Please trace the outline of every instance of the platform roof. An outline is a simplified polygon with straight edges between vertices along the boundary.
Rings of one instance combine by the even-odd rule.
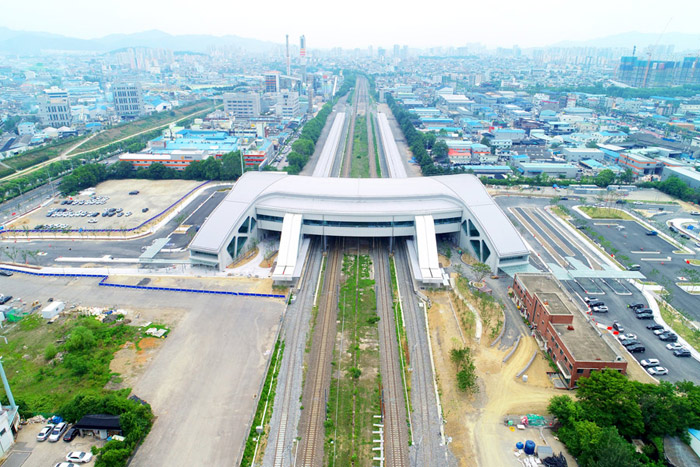
[[[237,183],[221,204],[217,207],[199,231],[191,244],[192,249],[216,253],[223,247],[231,231],[252,206],[291,213],[345,216],[352,219],[360,219],[364,217],[433,215],[443,213],[451,213],[468,209],[482,228],[482,234],[487,238],[500,257],[527,254],[528,250],[517,231],[477,177],[468,174],[394,179],[366,179],[295,176],[272,172],[247,172]]]

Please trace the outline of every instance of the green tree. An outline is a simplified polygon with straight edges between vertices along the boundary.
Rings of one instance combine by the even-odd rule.
[[[222,159],[221,178],[223,180],[237,180],[241,175],[241,169],[243,165],[242,156],[240,151],[236,151],[225,154]]]
[[[585,144],[586,148],[596,149],[598,148],[598,144],[597,143],[593,141],[590,141]]]
[[[214,157],[210,157],[206,159],[205,158],[203,166],[204,175],[207,180],[218,180],[221,178],[221,174],[222,162]]]
[[[437,140],[433,146],[432,152],[435,159],[439,161],[445,161],[448,157],[448,146],[444,140]]]
[[[96,340],[92,332],[87,328],[83,326],[76,326],[71,332],[71,333],[65,344],[66,347],[70,352],[77,351],[87,350],[95,346]]]
[[[307,139],[301,138],[303,139],[299,139],[292,144],[292,149],[293,151],[306,156],[311,156],[314,151],[314,141]]]
[[[638,436],[644,432],[644,425],[640,407],[637,401],[635,388],[623,374],[610,369],[594,372],[587,378],[581,378],[578,382],[579,387],[577,391],[580,405],[587,418],[595,421],[601,426],[617,426],[623,436],[630,437]]]
[[[491,267],[483,262],[477,262],[469,266],[471,270],[475,277],[475,282],[481,282],[487,275],[491,273]]]
[[[603,169],[599,174],[595,176],[594,180],[596,185],[600,187],[606,187],[614,183],[615,179],[615,175],[613,171],[609,169]]]

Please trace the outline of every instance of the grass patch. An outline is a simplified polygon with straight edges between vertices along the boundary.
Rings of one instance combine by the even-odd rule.
[[[35,311],[13,326],[6,327],[7,346],[1,343],[3,362],[17,403],[20,407],[21,414],[25,417],[40,413],[46,415],[53,413],[78,393],[100,392],[115,374],[111,373],[109,366],[115,352],[127,342],[137,343],[144,335],[144,329],[123,324],[122,320],[106,325],[93,317],[73,315],[50,325]]]
[[[259,441],[265,441],[269,432],[269,427],[268,425],[272,415],[272,410],[280,368],[280,364],[283,354],[285,344],[278,339],[274,348],[263,387],[248,438],[247,438],[244,451],[241,462],[241,467],[247,467],[252,466],[255,461],[254,457]],[[260,436],[257,432],[257,426],[262,426],[263,430]]]
[[[335,352],[333,373],[328,403],[328,415],[325,422],[325,458],[324,465],[333,466],[357,465],[358,460],[365,461],[372,458],[372,429],[373,417],[380,414],[381,379],[379,369],[379,343],[376,307],[375,281],[370,279],[371,259],[368,255],[346,256],[343,261],[343,273],[346,278],[340,290],[339,311],[339,318],[344,324],[342,331],[344,344],[342,354]]]
[[[696,350],[700,349],[700,330],[696,329],[691,323],[690,320],[671,307],[664,301],[658,300],[660,312],[663,319],[673,330],[677,334],[682,337]]]
[[[370,120],[372,131],[373,142],[375,155],[375,163],[376,167],[377,177],[381,178],[382,176],[380,160],[377,142],[375,127],[374,120],[370,115]]]
[[[351,178],[369,178],[370,175],[369,170],[368,143],[368,138],[366,116],[357,116],[355,123],[355,127],[351,162],[350,175]]]
[[[74,145],[87,138],[86,135],[81,137],[76,137],[68,138],[33,149],[24,152],[16,156],[9,158],[3,160],[3,163],[15,170],[21,170],[51,159],[58,157],[65,151]]]
[[[700,266],[700,260],[698,259],[690,259],[689,262],[689,264],[696,266]]]
[[[619,209],[612,208],[585,206],[578,208],[590,217],[596,219],[607,219],[630,220],[636,220],[627,213]]]
[[[398,295],[398,284],[394,258],[390,257],[390,263],[391,285],[392,289],[393,309],[397,336],[397,340],[399,344],[399,352],[403,383],[405,392],[407,416],[408,432],[409,443],[411,442],[412,436],[412,428],[410,422],[410,414],[412,413],[411,402],[411,382],[406,373],[406,366],[410,364],[410,357],[409,348],[403,316],[403,312]]]
[[[201,101],[185,106],[176,108],[170,111],[153,114],[130,122],[119,124],[105,130],[97,135],[89,141],[77,148],[77,151],[84,152],[109,144],[116,140],[127,138],[141,132],[151,130],[156,128],[181,119],[192,113],[202,111],[211,108],[212,104],[210,101]]]

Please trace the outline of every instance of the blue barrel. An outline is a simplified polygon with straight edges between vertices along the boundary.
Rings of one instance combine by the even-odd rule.
[[[518,449],[523,449],[524,445],[522,442],[517,442],[516,447]]]
[[[535,446],[536,448],[535,442],[531,440],[527,440],[524,447],[524,452],[529,455],[533,455],[535,452]]]

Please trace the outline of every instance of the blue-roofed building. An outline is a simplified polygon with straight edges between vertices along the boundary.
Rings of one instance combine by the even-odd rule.
[[[433,128],[440,127],[440,128],[454,125],[454,120],[450,118],[442,118],[424,117],[420,118],[422,124],[427,128]]]
[[[526,163],[531,161],[529,156],[524,154],[519,154],[517,155],[511,155],[510,157],[510,161],[515,164],[521,163],[525,162]]]
[[[419,107],[411,110],[414,113],[420,117],[430,117],[435,118],[440,116],[441,112],[438,108],[423,107]]]

